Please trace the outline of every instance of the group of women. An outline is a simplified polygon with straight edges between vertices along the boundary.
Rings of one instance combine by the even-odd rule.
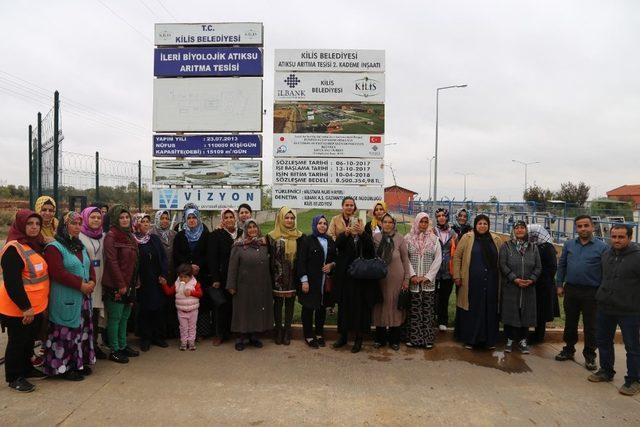
[[[468,211],[459,211],[451,228],[447,210],[438,209],[434,225],[427,213],[418,213],[405,237],[398,232],[396,220],[381,201],[374,206],[372,220],[364,225],[353,198],[344,198],[341,213],[329,219],[322,215],[314,217],[308,234],[298,230],[296,212],[285,206],[278,211],[274,229],[264,236],[248,205],[222,210],[218,227],[211,231],[203,223],[196,205],[185,206],[180,227],[173,227],[169,211],[157,211],[154,217],[143,213],[132,214],[122,205],[112,206],[106,217],[102,205],[88,207],[80,213],[70,212],[57,222],[55,201],[44,195],[36,202],[36,211],[19,210],[1,255],[3,282],[0,288],[0,314],[9,337],[6,355],[6,380],[13,389],[29,392],[35,388],[27,379],[37,376],[60,376],[76,382],[89,375],[97,357],[123,363],[140,353],[128,344],[127,335],[131,322],[140,338],[140,350],[147,351],[151,346],[168,347],[165,338],[177,335],[176,311],[163,289],[175,279],[175,268],[187,264],[203,290],[197,317],[197,337],[212,337],[216,347],[236,333],[235,350],[263,346],[258,334],[272,330],[275,344],[289,346],[296,296],[302,307],[301,315],[305,344],[315,349],[325,346],[324,325],[328,308],[338,305],[338,339],[332,347],[341,348],[353,337],[352,353],[361,351],[364,336],[375,326],[374,348],[386,346],[398,351],[401,341],[410,347],[431,348],[435,344],[438,328],[447,329],[449,297],[455,284],[457,299],[455,335],[467,348],[496,346],[499,322],[504,321],[508,352],[515,346],[528,353],[528,327],[535,326],[535,340],[543,340],[545,322],[553,318],[553,277],[555,273],[555,257],[548,233],[540,226],[516,223],[511,240],[505,243],[489,232],[489,217],[478,214],[470,227]],[[384,264],[386,273],[379,279],[363,278],[351,272],[355,261],[374,260]],[[35,340],[41,339],[44,352],[43,372],[34,369],[30,361]],[[100,331],[110,354],[103,353],[97,339]]]

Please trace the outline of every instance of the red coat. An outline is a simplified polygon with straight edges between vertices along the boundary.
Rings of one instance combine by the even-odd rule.
[[[116,289],[128,288],[136,285],[137,279],[132,276],[137,273],[138,253],[138,248],[136,243],[132,236],[112,227],[106,235],[104,239],[104,251],[103,253],[105,265],[102,280],[102,286],[107,288]]]

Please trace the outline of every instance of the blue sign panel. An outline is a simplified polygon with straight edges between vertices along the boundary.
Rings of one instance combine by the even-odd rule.
[[[227,135],[217,134],[215,135],[188,135],[184,136],[172,135],[154,135],[154,145],[153,156],[158,157],[226,157],[243,158],[262,157],[262,140],[261,135],[254,134],[236,135]]]
[[[154,76],[159,77],[200,76],[263,76],[262,48],[248,48],[232,47],[228,48],[200,47],[186,47],[184,48],[157,48],[154,52]]]

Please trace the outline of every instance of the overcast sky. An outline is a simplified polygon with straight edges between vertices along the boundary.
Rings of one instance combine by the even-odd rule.
[[[592,186],[592,197],[624,184],[640,183],[638,169],[640,157],[640,1],[625,1],[453,1],[339,1],[293,2],[289,1],[89,0],[26,1],[0,1],[0,100],[0,180],[4,183],[27,184],[27,126],[35,121],[37,111],[48,111],[50,102],[42,98],[45,90],[62,92],[63,150],[92,154],[98,149],[105,158],[151,163],[151,135],[154,22],[199,22],[262,21],[265,33],[264,105],[268,112],[264,126],[264,182],[271,182],[271,151],[274,48],[354,48],[386,50],[386,142],[398,144],[387,148],[386,162],[393,164],[398,184],[427,196],[429,160],[434,151],[436,87],[468,83],[468,88],[441,91],[440,106],[439,196],[463,199],[463,177],[456,173],[473,173],[468,178],[467,198],[482,201],[495,194],[502,200],[520,200],[524,178],[523,168],[511,159],[542,162],[529,167],[529,183],[557,189],[561,182],[582,180]],[[386,185],[394,183],[387,169]]]

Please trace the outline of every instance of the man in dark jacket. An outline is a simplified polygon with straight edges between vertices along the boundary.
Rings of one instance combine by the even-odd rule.
[[[597,345],[600,357],[600,369],[588,378],[591,382],[608,382],[612,380],[615,373],[614,368],[614,339],[616,328],[619,324],[621,330],[626,352],[627,364],[627,372],[624,385],[618,390],[622,394],[631,396],[640,392],[640,245],[631,242],[632,228],[623,224],[616,224],[611,227],[611,247],[602,256],[603,277],[601,285],[596,295],[598,305],[597,322]]]

